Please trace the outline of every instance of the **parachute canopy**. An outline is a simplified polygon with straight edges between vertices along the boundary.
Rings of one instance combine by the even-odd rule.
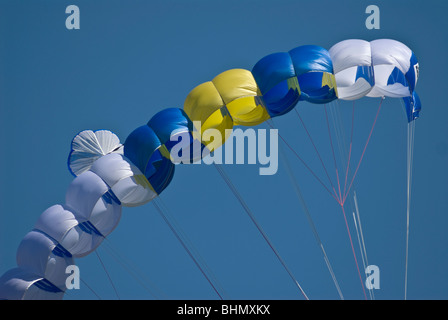
[[[370,42],[356,39],[352,39],[339,42],[330,48],[329,52],[333,62],[334,70],[338,92],[338,98],[344,100],[356,100],[365,96],[370,97],[380,97],[403,98],[408,119],[409,122],[418,117],[421,106],[420,100],[414,90],[417,83],[419,72],[419,65],[417,59],[412,51],[404,44],[395,40],[387,39],[383,39],[375,40]]]
[[[17,251],[17,267],[6,272],[0,279],[0,299],[61,299],[65,291],[66,267],[74,263],[74,258],[83,257],[94,251],[117,226],[120,220],[123,206],[130,207],[143,205],[158,196],[173,181],[175,162],[182,161],[190,162],[198,160],[224,143],[236,125],[254,126],[274,117],[289,113],[301,100],[316,104],[324,104],[337,99],[354,100],[366,97],[389,97],[403,99],[408,121],[412,121],[418,117],[421,110],[421,101],[415,90],[419,74],[419,66],[415,55],[406,45],[394,40],[382,39],[369,42],[364,40],[352,39],[339,42],[328,50],[314,45],[300,46],[289,51],[270,54],[259,60],[250,71],[243,69],[232,69],[221,73],[214,78],[195,87],[185,99],[183,108],[170,108],[160,111],[145,124],[132,131],[122,145],[117,136],[108,130],[84,130],[73,138],[68,159],[68,169],[75,177],[68,187],[64,202],[50,207],[41,214],[33,229],[26,234]],[[172,152],[177,143],[182,140],[192,146],[189,154]],[[221,133],[221,140],[203,140],[203,133],[212,128]]]

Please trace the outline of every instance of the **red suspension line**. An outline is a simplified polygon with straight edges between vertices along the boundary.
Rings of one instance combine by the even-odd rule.
[[[350,138],[350,142],[348,159],[346,169],[345,181],[344,185],[344,189],[343,194],[345,195],[348,177],[349,168],[350,164],[352,149],[353,136],[354,126],[354,117],[355,103],[353,100],[352,115],[351,134]]]
[[[366,300],[367,300],[367,296],[365,290],[364,284],[359,267],[355,252],[353,243],[350,232],[348,224],[346,217],[345,210],[343,204],[341,204],[341,206],[348,234],[351,246],[352,251],[356,266],[359,277],[362,287],[365,299]]]
[[[381,98],[377,112],[372,126],[367,140],[365,145],[360,159],[357,166],[354,174],[352,178],[349,186],[346,192],[342,201],[342,205],[344,204],[352,185],[359,168],[364,156],[367,146],[369,142],[379,114],[384,98]]]
[[[329,181],[335,195],[336,197],[337,195],[337,193],[335,188],[329,175],[325,165],[315,144],[309,132],[297,109],[294,109],[302,124],[302,125],[306,132],[314,148],[321,163]],[[340,201],[337,202],[340,203]]]
[[[324,107],[326,120],[328,131],[330,143],[331,146],[334,163],[335,169],[338,185],[339,195],[339,199],[338,203],[341,204],[342,204],[342,196],[341,192],[340,183],[337,165],[334,149],[332,141],[330,128],[328,119],[328,115],[326,105],[325,103]]]
[[[288,143],[279,133],[278,135],[287,146],[295,155],[302,163],[308,170],[316,179],[327,191],[338,203],[340,203],[338,199],[322,181],[306,163],[299,155]],[[273,128],[273,126],[268,122],[267,122],[270,127]]]

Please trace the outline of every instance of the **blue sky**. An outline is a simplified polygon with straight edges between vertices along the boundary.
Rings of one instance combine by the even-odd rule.
[[[289,50],[301,45],[314,44],[328,49],[337,42],[352,38],[366,39],[392,38],[409,45],[420,61],[420,76],[417,89],[424,107],[416,125],[409,254],[408,299],[448,299],[447,256],[448,197],[447,188],[448,134],[444,76],[448,70],[445,54],[448,48],[446,15],[448,4],[442,1],[220,1],[1,1],[0,5],[0,135],[2,139],[0,166],[0,274],[14,267],[17,246],[45,209],[64,200],[66,189],[73,178],[66,167],[72,137],[84,129],[109,129],[124,141],[130,132],[144,124],[157,112],[168,107],[182,107],[185,98],[194,87],[228,69],[237,68],[251,69],[258,60],[271,53]],[[174,179],[161,196],[172,217],[212,272],[228,299],[299,299],[303,298],[214,167],[203,164],[177,167]],[[375,299],[404,299],[404,283],[406,212],[406,121],[400,101],[386,98],[355,181],[369,263],[380,267],[381,288],[375,291]],[[148,204],[137,208],[124,208],[120,225],[97,250],[121,299],[218,299],[216,295],[152,205]],[[257,165],[226,165],[225,169],[268,236],[310,299],[340,299],[285,168],[281,166],[275,176],[259,176]],[[342,213],[340,207],[286,147],[282,144],[331,263],[345,299],[364,299]],[[295,111],[274,120],[281,134],[320,176],[325,175]],[[323,107],[300,102],[297,107],[316,143],[328,168],[333,170]],[[363,98],[355,103],[353,159],[359,159],[378,106],[378,99]],[[103,299],[117,299],[116,295],[96,254],[77,260],[83,280]],[[380,6],[381,30],[367,30],[365,9],[370,3]],[[65,9],[70,3],[80,7],[81,26],[80,30],[67,30]],[[347,136],[350,129],[351,103],[341,101],[331,106],[340,108]],[[83,283],[82,288],[68,292],[65,299],[98,299]],[[121,265],[125,261],[146,278],[139,282]],[[356,234],[352,232],[355,249],[359,255]],[[352,216],[348,214],[349,227],[354,231]],[[121,258],[113,259],[112,252],[119,253]]]

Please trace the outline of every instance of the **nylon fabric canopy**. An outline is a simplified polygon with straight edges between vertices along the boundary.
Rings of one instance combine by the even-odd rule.
[[[260,59],[251,71],[243,69],[231,69],[193,88],[184,101],[183,108],[170,108],[160,111],[145,124],[135,129],[122,144],[117,136],[108,130],[84,130],[73,138],[68,159],[68,169],[75,177],[67,190],[65,201],[50,207],[41,214],[33,229],[25,236],[17,251],[17,267],[6,272],[0,279],[0,299],[62,299],[65,291],[66,267],[75,263],[74,258],[80,258],[92,253],[117,226],[120,220],[123,206],[132,207],[143,205],[156,198],[173,180],[176,161],[194,162],[220,147],[227,139],[235,126],[254,126],[275,117],[287,114],[301,101],[317,104],[324,104],[336,100],[356,100],[365,97],[387,97],[403,99],[409,123],[417,118],[421,109],[421,102],[415,90],[419,73],[418,61],[413,52],[403,43],[389,39],[381,39],[368,42],[357,38],[338,42],[328,50],[315,45],[300,46],[289,51],[274,53]],[[177,142],[182,141],[192,146],[193,154],[170,154]],[[222,134],[220,140],[203,140],[203,133],[208,129],[215,129]]]

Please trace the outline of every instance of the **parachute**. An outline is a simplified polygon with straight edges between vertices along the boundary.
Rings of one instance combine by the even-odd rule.
[[[145,124],[132,131],[122,144],[115,134],[107,130],[86,130],[79,133],[73,138],[68,159],[68,169],[75,178],[68,186],[64,203],[51,206],[40,215],[34,227],[23,239],[17,251],[17,267],[6,272],[0,279],[0,299],[62,299],[66,290],[66,267],[75,264],[75,259],[83,257],[95,251],[102,242],[119,224],[123,207],[134,207],[143,205],[157,198],[173,180],[176,162],[190,163],[201,159],[224,144],[235,126],[254,126],[291,112],[300,101],[316,104],[325,104],[337,100],[355,100],[363,98],[386,97],[402,99],[408,124],[418,118],[421,110],[421,101],[415,90],[419,73],[419,67],[416,55],[405,45],[395,40],[381,39],[368,42],[357,38],[338,42],[328,50],[315,45],[300,46],[287,52],[274,53],[260,59],[251,70],[233,69],[223,72],[211,80],[195,87],[185,99],[183,108],[168,108],[157,113]],[[204,135],[208,129],[217,129],[221,134],[222,140],[207,139]],[[181,141],[190,146],[189,152],[178,149],[177,144]],[[408,178],[411,170],[409,162]]]
[[[365,96],[370,97],[382,97],[401,98],[405,101],[407,117],[409,122],[418,118],[421,105],[419,98],[415,90],[419,73],[419,65],[417,59],[412,51],[406,46],[400,42],[388,39],[382,39],[369,42],[362,40],[353,39],[339,42],[332,47],[329,51],[333,64],[338,91],[338,98],[342,100],[354,100],[359,99]]]

